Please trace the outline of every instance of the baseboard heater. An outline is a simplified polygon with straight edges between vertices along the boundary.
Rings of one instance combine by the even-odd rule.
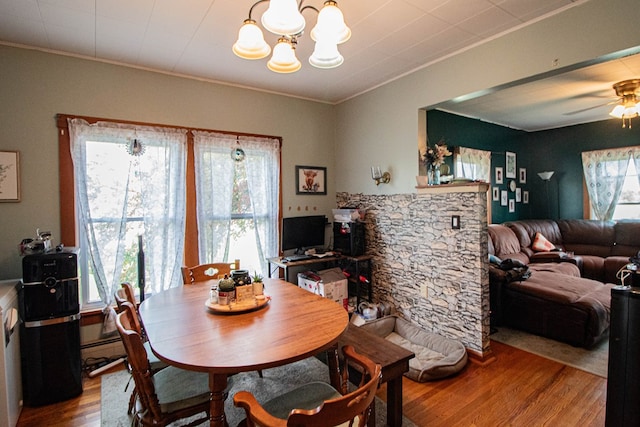
[[[82,343],[81,348],[82,350],[101,346],[119,342],[122,340],[118,337],[114,337],[112,338],[108,338],[83,344]]]

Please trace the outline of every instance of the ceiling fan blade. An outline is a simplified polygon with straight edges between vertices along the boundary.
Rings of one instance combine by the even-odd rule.
[[[596,105],[586,108],[573,111],[566,113],[562,115],[568,116],[577,114],[585,112],[594,109],[609,105],[617,104],[620,100],[618,99],[619,100],[612,101],[605,103]]]

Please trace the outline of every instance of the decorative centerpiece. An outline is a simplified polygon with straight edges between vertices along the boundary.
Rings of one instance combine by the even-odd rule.
[[[428,185],[436,185],[440,184],[440,167],[445,161],[445,157],[451,156],[452,154],[448,149],[446,145],[442,139],[440,142],[431,147],[427,144],[425,148],[420,153],[420,159],[425,165],[427,169],[427,177]]]
[[[241,313],[261,308],[265,306],[270,301],[270,297],[264,295],[263,277],[254,272],[253,281],[247,270],[233,270],[230,277],[226,276],[218,282],[217,296],[212,290],[210,298],[205,302],[206,307],[215,313]]]

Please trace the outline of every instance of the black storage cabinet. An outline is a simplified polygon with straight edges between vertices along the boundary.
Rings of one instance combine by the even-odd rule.
[[[640,287],[619,286],[612,289],[611,297],[610,331],[607,390],[606,412],[605,425],[609,427],[628,426],[640,426]],[[637,276],[633,283],[640,283]]]
[[[23,258],[23,280],[18,285],[19,310],[21,320],[20,335],[23,394],[24,404],[30,406],[38,406],[66,400],[82,393],[82,373],[80,343],[80,322],[77,268],[77,256],[75,252],[67,251],[28,255]]]

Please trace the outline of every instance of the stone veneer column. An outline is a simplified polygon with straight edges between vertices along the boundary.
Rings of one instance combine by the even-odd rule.
[[[475,355],[482,359],[489,355],[490,306],[489,302],[487,212],[487,183],[466,185],[447,185],[419,188],[417,194],[373,195],[337,193],[337,207],[351,207],[366,208],[366,252],[373,255],[374,301],[392,304],[400,315],[428,331],[460,341]],[[452,229],[451,220],[452,215],[460,215],[460,229]]]

